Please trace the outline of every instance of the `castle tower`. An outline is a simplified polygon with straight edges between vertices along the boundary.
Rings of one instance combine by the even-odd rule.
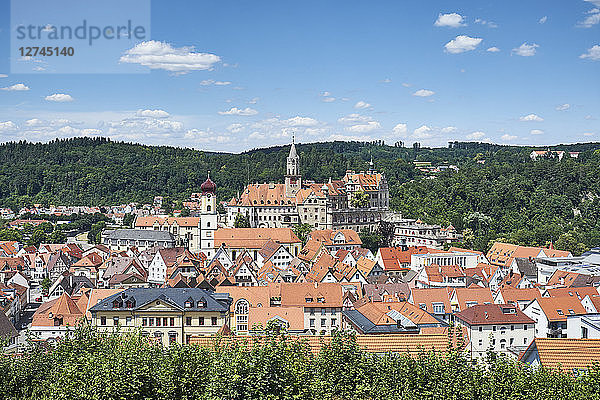
[[[300,163],[300,159],[297,153],[295,145],[294,139],[293,137],[289,155],[288,155],[287,159],[287,167],[285,181],[285,188],[287,197],[294,197],[301,187]]]
[[[217,229],[217,218],[216,189],[216,185],[210,178],[210,173],[209,171],[207,179],[201,186],[200,213],[200,250],[206,255],[209,260],[213,257],[215,252],[214,247],[214,234]]]

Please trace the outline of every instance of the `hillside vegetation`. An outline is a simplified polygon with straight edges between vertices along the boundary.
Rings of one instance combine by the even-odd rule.
[[[445,225],[452,224],[459,230],[466,229],[465,244],[483,250],[487,249],[491,240],[503,238],[519,244],[546,245],[551,241],[558,247],[579,253],[587,248],[600,245],[600,155],[598,143],[554,146],[554,150],[581,151],[579,159],[545,160],[534,162],[528,158],[532,148],[471,143],[460,143],[452,148],[406,148],[355,142],[328,142],[297,145],[301,158],[301,171],[305,179],[320,181],[342,177],[347,169],[366,170],[372,156],[377,169],[384,172],[389,182],[393,208],[407,216]],[[219,200],[227,200],[243,189],[247,182],[279,182],[283,180],[289,145],[253,150],[239,154],[215,153],[163,146],[148,146],[111,141],[107,139],[76,138],[56,141],[45,144],[22,142],[0,144],[0,205],[16,208],[30,204],[105,205],[138,202],[149,203],[156,194],[171,200],[184,200],[199,189],[209,170],[218,187]],[[437,174],[436,179],[423,179],[423,174],[412,166],[415,160],[458,165],[459,172],[448,171]],[[483,165],[476,160],[486,160]]]

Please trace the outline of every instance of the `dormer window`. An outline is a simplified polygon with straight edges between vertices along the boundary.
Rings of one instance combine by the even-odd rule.
[[[113,308],[120,308],[122,307],[122,303],[119,299],[113,301]]]
[[[306,297],[305,299],[306,303],[311,303],[313,302],[313,298],[311,297]]]
[[[192,308],[194,304],[194,302],[192,298],[189,298],[189,299],[185,301],[184,306],[186,308]]]
[[[559,309],[555,310],[557,311],[558,315],[562,315],[560,316],[564,315],[563,311]]]
[[[319,303],[325,303],[325,298],[323,297],[318,297],[317,300]]]
[[[126,301],[126,308],[134,308],[136,303],[134,298],[131,298]]]
[[[197,308],[205,308],[206,306],[206,302],[204,298],[200,299],[197,303]]]

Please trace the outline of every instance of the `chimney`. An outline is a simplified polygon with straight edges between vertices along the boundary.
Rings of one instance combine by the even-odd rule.
[[[315,281],[314,283],[314,287],[316,290],[318,286],[318,282]]]

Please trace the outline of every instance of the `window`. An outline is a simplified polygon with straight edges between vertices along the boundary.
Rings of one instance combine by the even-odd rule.
[[[515,328],[514,325],[511,325],[511,331],[514,331]]]
[[[169,344],[172,344],[176,342],[177,338],[177,333],[173,332],[169,332]]]
[[[176,318],[172,317],[170,319],[170,326],[175,326],[175,319]]]
[[[581,327],[581,338],[583,339],[587,339],[588,337],[588,331],[587,327]]]
[[[118,326],[119,324],[119,318],[120,317],[117,316],[113,317],[113,324],[114,326]]]
[[[315,314],[315,312],[314,308],[308,308],[309,314],[312,316],[316,315]]]
[[[331,309],[331,315],[333,315],[331,316],[336,315],[336,309],[334,308]]]
[[[192,317],[186,317],[186,324],[187,326],[191,326],[192,324]]]
[[[315,325],[315,320],[316,319],[312,318],[310,320],[310,327],[314,327]]]
[[[562,315],[560,316],[564,315],[563,311],[559,309],[555,310],[557,311],[558,315]]]
[[[445,308],[443,303],[433,303],[433,312],[436,314],[442,314],[445,312]]]
[[[156,326],[159,327],[161,326],[161,318],[156,318]]]
[[[132,317],[131,316],[127,316],[126,319],[126,325],[131,325],[132,321]]]
[[[427,309],[427,305],[424,303],[419,303],[419,308],[426,311]]]
[[[107,325],[106,324],[106,318],[105,316],[101,316],[100,319],[100,324],[103,326]]]
[[[307,303],[312,303],[313,300],[312,297],[306,297],[305,300]]]
[[[331,320],[331,324],[332,326],[336,326],[337,320],[336,318],[332,318]]]
[[[142,318],[142,326],[147,326],[147,318]]]
[[[493,326],[492,329],[494,331],[496,331],[496,326]]]
[[[149,318],[149,326],[154,326],[154,318]]]
[[[528,325],[526,323],[524,326],[524,330],[527,330],[528,329]]]
[[[168,321],[167,317],[163,317],[162,319],[163,321],[162,325],[164,326],[168,326]]]
[[[524,337],[523,344],[527,344],[528,340],[529,339],[525,338]]]
[[[325,308],[321,308],[321,315],[324,315],[322,316],[326,315],[326,313],[327,309]]]
[[[511,345],[509,346],[512,346],[514,342],[514,338],[510,338],[509,344]]]
[[[482,328],[480,325],[478,328],[479,332],[482,332]]]
[[[506,347],[506,341],[505,339],[501,339],[500,342],[500,348],[503,349]]]
[[[481,339],[479,339],[478,344],[480,346],[484,345],[483,344],[483,340]]]
[[[204,325],[204,317],[199,317],[199,325],[202,326]]]
[[[327,319],[323,318],[321,320],[321,327],[325,327],[326,325],[326,320]]]
[[[211,317],[211,324],[213,325],[217,325],[217,317]]]

